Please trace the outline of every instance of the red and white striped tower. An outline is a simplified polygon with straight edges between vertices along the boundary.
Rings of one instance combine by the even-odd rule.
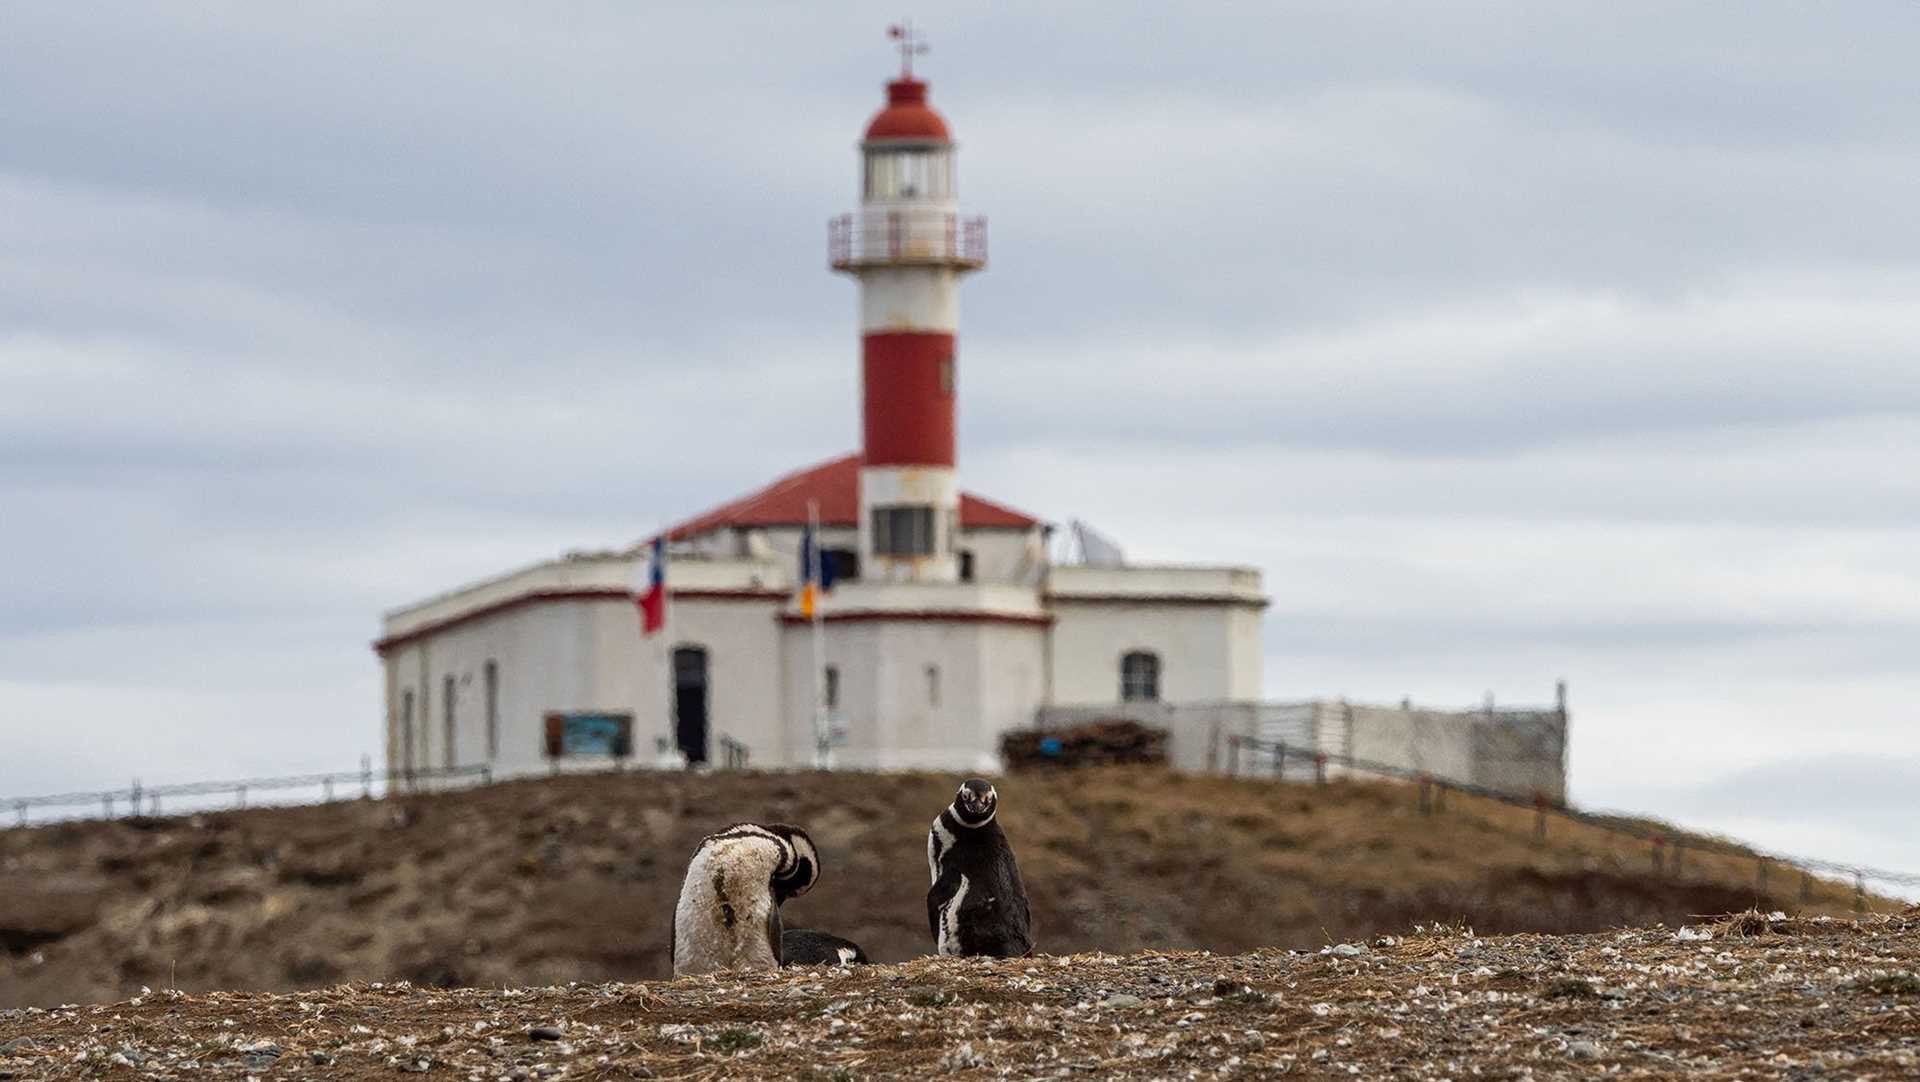
[[[959,576],[955,551],[959,498],[955,475],[956,342],[959,276],[985,264],[985,220],[959,218],[952,139],[944,119],[927,104],[927,84],[913,77],[911,63],[920,47],[907,27],[889,31],[901,43],[902,75],[887,84],[887,104],[872,120],[860,145],[863,166],[861,208],[829,223],[830,265],[859,279],[863,385],[863,461],[860,479],[861,578],[893,581],[952,582]]]

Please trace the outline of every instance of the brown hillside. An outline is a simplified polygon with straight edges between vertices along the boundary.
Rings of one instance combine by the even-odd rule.
[[[924,774],[639,774],[528,780],[439,795],[158,819],[73,823],[0,833],[0,1006],[109,1000],[151,988],[277,990],[396,978],[427,985],[510,986],[664,976],[668,919],[686,859],[701,836],[738,819],[783,820],[806,825],[824,852],[821,885],[785,909],[788,925],[824,928],[860,941],[876,960],[900,960],[927,952],[925,826],[950,798],[956,777]],[[1644,845],[1556,819],[1539,843],[1530,811],[1453,795],[1436,815],[1421,816],[1413,788],[1387,783],[1290,784],[1177,775],[1142,767],[1001,778],[1002,818],[1029,885],[1042,953],[1312,946],[1404,930],[1419,921],[1461,921],[1483,932],[1574,932],[1667,922],[1758,906],[1806,913],[1850,911],[1850,889],[1821,881],[1802,903],[1798,875],[1775,867],[1768,882],[1778,896],[1757,897],[1752,859],[1694,856],[1656,876]]]

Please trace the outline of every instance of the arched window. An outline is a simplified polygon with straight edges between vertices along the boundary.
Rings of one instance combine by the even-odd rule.
[[[1146,651],[1134,651],[1124,654],[1121,660],[1121,700],[1126,702],[1137,701],[1157,701],[1160,697],[1160,660],[1157,654]]]

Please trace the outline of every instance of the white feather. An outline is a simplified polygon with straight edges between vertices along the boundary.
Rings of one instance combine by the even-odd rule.
[[[957,926],[957,919],[960,908],[968,892],[970,884],[967,876],[961,875],[956,891],[941,911],[939,934],[937,941],[937,954],[958,956],[961,949],[958,941]]]

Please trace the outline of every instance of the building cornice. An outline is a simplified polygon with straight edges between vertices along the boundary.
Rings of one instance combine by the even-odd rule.
[[[964,610],[918,609],[875,609],[871,610],[851,610],[823,613],[819,619],[828,624],[900,622],[935,623],[993,623],[1040,627],[1050,626],[1055,618],[1049,613],[1022,613]],[[805,625],[811,621],[796,612],[782,612],[777,617],[785,625]]]
[[[372,645],[376,653],[383,656],[426,637],[529,605],[548,602],[585,601],[617,601],[634,605],[636,596],[629,590],[607,587],[531,591],[438,620],[375,641]],[[701,601],[780,603],[790,599],[789,592],[774,590],[670,590],[668,594],[670,604]]]

